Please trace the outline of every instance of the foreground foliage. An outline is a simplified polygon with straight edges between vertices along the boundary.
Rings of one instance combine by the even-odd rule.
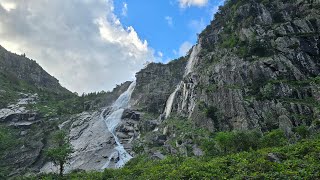
[[[64,167],[64,166],[68,159],[69,161],[70,156],[73,151],[71,145],[67,139],[66,137],[67,137],[66,133],[64,131],[58,130],[60,131],[55,132],[53,136],[54,147],[52,147],[46,151],[46,154],[49,158],[55,165],[59,165],[59,175],[61,176],[63,175]]]
[[[314,138],[302,140],[296,144],[288,145],[280,147],[266,148],[213,157],[206,156],[201,158],[191,157],[168,157],[163,160],[154,160],[144,156],[137,157],[130,161],[124,168],[114,170],[108,169],[103,172],[74,172],[67,175],[61,179],[212,179],[212,178],[221,179],[316,179],[320,178],[320,136]],[[57,175],[49,174],[31,178],[23,178],[26,179],[60,179]],[[276,157],[274,160],[272,156]]]

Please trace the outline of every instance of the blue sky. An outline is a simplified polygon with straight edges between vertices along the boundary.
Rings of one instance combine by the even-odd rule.
[[[134,0],[118,0],[114,2],[116,16],[118,16],[123,26],[133,26],[141,39],[147,40],[149,46],[154,49],[156,54],[159,55],[163,54],[162,61],[166,62],[167,61],[181,56],[187,47],[188,49],[191,44],[195,44],[197,39],[197,33],[200,33],[210,22],[219,5],[223,4],[223,0],[210,0],[205,4],[200,6],[191,4],[189,6],[181,7],[181,4],[176,0],[167,1],[161,0],[139,0],[139,4]],[[184,44],[185,48],[182,48],[179,53],[180,47]]]

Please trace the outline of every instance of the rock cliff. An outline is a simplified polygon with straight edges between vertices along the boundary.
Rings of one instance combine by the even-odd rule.
[[[198,44],[190,51],[194,51],[199,48],[192,66],[192,72],[180,80],[182,81],[176,93],[172,108],[172,115],[187,117],[199,126],[213,131],[258,129],[262,131],[266,131],[280,127],[290,134],[292,127],[303,125],[311,126],[314,122],[319,120],[319,94],[320,54],[320,26],[319,1],[252,1],[228,1],[225,6],[221,7],[214,19],[199,36]],[[164,83],[150,91],[142,91],[148,95],[156,92],[171,83]],[[181,82],[178,79],[176,85],[172,85],[170,91]],[[164,102],[157,106],[163,111]],[[153,70],[148,67],[144,71]],[[137,78],[141,77],[138,72]],[[168,93],[166,97],[170,98]]]

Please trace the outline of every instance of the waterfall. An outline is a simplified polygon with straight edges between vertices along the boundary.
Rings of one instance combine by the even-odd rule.
[[[198,44],[192,48],[192,51],[187,64],[186,67],[184,75],[184,77],[191,73],[193,70],[194,64],[195,64],[198,57],[197,56],[199,53],[201,49],[201,45],[199,44]]]
[[[180,88],[181,84],[182,83],[179,83],[174,91],[169,97],[166,103],[165,109],[164,111],[166,120],[168,118],[171,112],[174,99],[177,92]]]
[[[185,77],[193,71],[193,68],[197,60],[198,56],[197,56],[201,49],[201,45],[199,44],[198,44],[192,48],[192,51],[188,60],[183,77],[183,78]],[[169,117],[172,110],[172,106],[174,101],[175,96],[177,92],[181,87],[181,85],[183,85],[185,90],[185,85],[182,80],[177,86],[173,93],[169,96],[168,100],[167,100],[164,112],[166,120]]]
[[[135,87],[136,83],[136,81],[132,82],[128,89],[122,94],[119,97],[113,104],[110,111],[109,115],[105,117],[104,116],[106,109],[100,114],[101,118],[103,118],[109,131],[111,132],[115,140],[117,145],[115,148],[115,152],[113,152],[110,156],[108,160],[102,168],[103,169],[107,168],[109,165],[112,158],[118,155],[119,159],[115,166],[117,168],[123,167],[132,157],[124,148],[119,139],[116,135],[115,131],[118,125],[120,124],[122,115],[125,109],[129,107],[129,102],[131,98],[131,95]]]

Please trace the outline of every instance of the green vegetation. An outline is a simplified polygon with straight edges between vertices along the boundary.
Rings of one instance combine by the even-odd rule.
[[[318,136],[311,139],[305,139],[295,144],[278,147],[271,147],[255,150],[251,150],[243,152],[211,157],[206,156],[200,158],[192,157],[170,156],[162,160],[153,160],[143,155],[137,157],[133,159],[122,169],[108,169],[103,172],[76,172],[66,175],[63,179],[316,179],[320,178],[320,166],[319,162],[320,144],[320,137]],[[22,179],[61,179],[53,174],[36,176]]]
[[[0,125],[0,158],[6,151],[10,150],[16,146],[19,142],[15,136],[14,131],[13,129],[8,129],[10,128],[3,126],[5,125]]]
[[[16,133],[14,129],[9,129],[9,128],[2,125],[0,125],[0,159],[3,159],[6,154],[12,150],[20,143],[21,143],[20,140],[18,140],[15,133]],[[0,179],[5,179],[6,175],[9,173],[9,169],[4,163],[0,161]]]
[[[66,133],[65,132],[60,130],[61,131],[56,131],[53,135],[53,147],[52,147],[46,151],[46,154],[47,156],[54,164],[59,166],[60,173],[58,174],[63,177],[64,165],[70,157],[70,156],[72,152],[71,144],[68,142]]]
[[[209,138],[210,134],[210,133],[207,129],[199,127],[195,127],[194,123],[187,119],[171,118],[164,123],[164,126],[166,126],[168,130],[168,132],[174,132],[175,136],[170,138],[169,143],[173,146],[171,147],[176,147],[176,143],[181,144],[188,141],[198,144],[202,144],[205,140]],[[193,153],[191,151],[192,147],[192,144],[186,144],[187,151],[185,155],[189,156]],[[167,154],[169,153],[163,152]]]
[[[18,91],[20,92],[24,92],[32,90],[33,88],[23,81],[20,80],[16,78],[16,76],[10,73],[5,73],[1,71],[0,72],[0,108],[3,108],[7,106],[8,104],[9,103],[14,102],[18,97]]]
[[[283,146],[289,143],[283,131],[276,129],[278,130],[274,130],[266,134],[261,140],[261,147],[276,147]]]
[[[207,155],[214,156],[218,156],[226,154],[235,153],[245,151],[258,150],[256,149],[271,147],[278,147],[283,146],[288,144],[288,140],[283,131],[277,129],[263,134],[260,132],[254,130],[248,131],[221,132],[214,134],[212,139],[207,140],[207,142],[202,144],[202,149],[204,149]]]
[[[103,102],[103,100],[106,96],[107,93],[105,92],[94,93],[84,94],[82,96],[78,96],[74,94],[65,94],[59,95],[46,92],[39,92],[39,102],[35,104],[28,105],[28,108],[37,111],[44,117],[49,117],[65,115],[74,114],[80,113],[90,108],[90,104],[86,104],[89,103],[98,104]]]
[[[310,131],[309,131],[307,126],[303,125],[297,127],[295,127],[294,130],[295,133],[301,137],[299,138],[303,138],[303,139],[307,138],[311,135]]]

